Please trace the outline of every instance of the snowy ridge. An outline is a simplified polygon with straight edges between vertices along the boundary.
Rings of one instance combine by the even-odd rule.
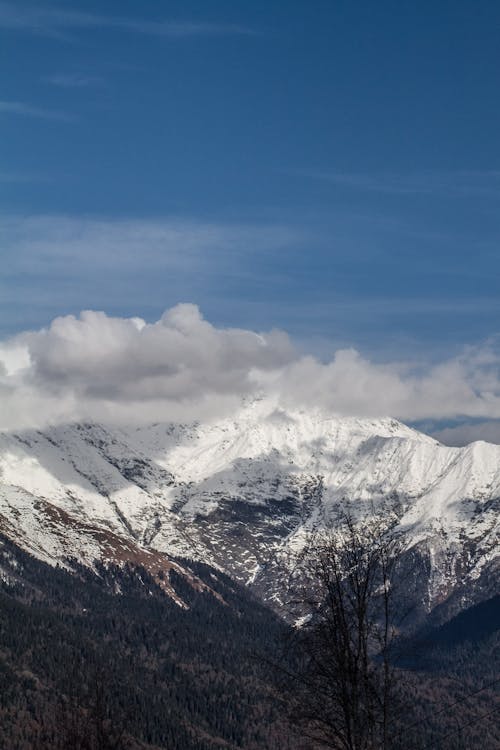
[[[148,554],[190,557],[208,562],[253,585],[267,597],[275,594],[273,578],[277,561],[304,543],[307,531],[332,522],[346,506],[360,517],[384,511],[389,506],[396,511],[409,545],[423,551],[430,561],[429,596],[432,605],[446,597],[457,585],[476,581],[499,560],[500,446],[478,442],[463,448],[450,448],[390,418],[377,420],[326,416],[320,412],[284,410],[265,398],[244,404],[235,416],[207,424],[174,425],[162,424],[130,428],[88,424],[57,426],[46,430],[0,434],[0,531],[42,559],[54,562],[66,559],[69,550],[85,564],[112,555],[102,540],[106,534]]]

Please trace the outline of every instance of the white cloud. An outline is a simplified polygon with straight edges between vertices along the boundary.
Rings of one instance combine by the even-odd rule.
[[[232,407],[243,395],[253,393],[257,386],[258,373],[279,370],[296,355],[286,334],[277,331],[261,334],[239,329],[217,329],[201,317],[197,306],[182,303],[168,311],[153,325],[136,318],[112,318],[101,312],[85,311],[78,318],[71,316],[56,318],[48,329],[23,333],[5,342],[0,349],[3,375],[0,379],[0,388],[3,396],[0,408],[0,427],[7,428],[35,425],[39,422],[87,418],[129,420],[188,419],[218,413]]]
[[[352,349],[338,350],[329,364],[323,364],[307,356],[286,368],[279,376],[279,390],[289,398],[325,408],[330,411],[366,416],[392,415],[405,420],[448,418],[464,415],[471,417],[500,416],[500,381],[498,372],[500,355],[492,345],[466,349],[461,356],[437,364],[415,368],[414,363],[373,363]]]
[[[85,311],[79,317],[67,316],[55,319],[49,328],[17,335],[0,345],[0,428],[10,429],[78,419],[145,421],[203,419],[230,412],[243,397],[265,391],[274,396],[284,406],[307,406],[323,409],[326,413],[371,416],[393,415],[406,420],[452,418],[459,415],[476,418],[500,418],[500,355],[495,341],[465,350],[461,356],[426,368],[403,363],[373,363],[352,349],[338,350],[327,364],[309,356],[299,356],[285,332],[273,331],[262,333],[233,328],[217,328],[204,319],[194,304],[180,304],[166,311],[159,321],[150,324],[138,318],[111,317],[102,312]]]

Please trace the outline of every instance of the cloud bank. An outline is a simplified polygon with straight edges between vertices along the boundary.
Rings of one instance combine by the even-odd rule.
[[[244,398],[265,392],[284,407],[304,407],[320,409],[329,414],[369,416],[394,416],[406,420],[455,418],[459,416],[488,419],[500,418],[500,354],[496,340],[464,351],[461,356],[426,367],[404,362],[374,363],[352,349],[337,350],[328,363],[298,353],[288,335],[281,331],[258,332],[234,328],[219,328],[204,319],[196,305],[182,303],[166,311],[158,321],[150,324],[139,318],[110,317],[103,312],[85,311],[78,316],[57,317],[47,329],[22,333],[0,343],[0,429],[19,429],[82,419],[135,422],[205,419],[231,413]]]

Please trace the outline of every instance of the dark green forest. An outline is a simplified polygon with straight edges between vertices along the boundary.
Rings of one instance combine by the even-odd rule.
[[[101,723],[110,743],[98,744],[97,736],[89,747],[153,747],[204,750],[215,747],[276,748],[286,747],[273,705],[272,688],[264,666],[266,653],[275,648],[284,626],[276,616],[223,575],[199,564],[191,566],[223,598],[223,603],[211,594],[195,592],[180,576],[170,573],[175,587],[190,609],[185,611],[167,597],[145,571],[138,569],[99,568],[96,575],[76,566],[76,575],[44,565],[5,542],[3,552],[15,558],[19,580],[3,581],[0,598],[0,748],[51,748],[86,747],[84,737],[97,734]]]
[[[0,588],[0,749],[5,750],[213,750],[217,748],[255,750],[305,750],[312,746],[297,733],[289,720],[280,671],[283,660],[295,657],[282,649],[290,629],[283,620],[225,575],[197,562],[188,565],[217,595],[196,590],[177,573],[170,572],[172,584],[189,609],[178,607],[143,569],[99,566],[95,573],[73,563],[73,573],[41,563],[3,538],[0,549],[2,576]],[[405,644],[406,651],[413,655],[400,666],[401,684],[408,707],[393,730],[394,748],[493,749],[499,747],[497,676],[500,641],[494,617],[498,617],[498,598],[476,612],[472,611]]]

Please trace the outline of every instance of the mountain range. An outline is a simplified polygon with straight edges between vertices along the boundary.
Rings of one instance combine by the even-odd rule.
[[[500,481],[500,446],[479,442],[460,448],[446,446],[392,418],[376,419],[348,418],[313,410],[284,409],[271,398],[262,397],[244,402],[235,414],[210,422],[184,424],[110,425],[94,423],[71,424],[0,434],[0,532],[17,546],[44,562],[71,570],[75,563],[94,569],[97,563],[142,565],[181,606],[186,605],[170,583],[172,571],[183,575],[194,587],[207,587],[192,571],[189,561],[203,562],[251,588],[260,598],[280,611],[285,603],[290,559],[307,545],[311,534],[334,526],[345,511],[357,518],[388,517],[405,540],[405,553],[413,578],[413,595],[422,614],[445,612],[447,617],[498,592]]]

